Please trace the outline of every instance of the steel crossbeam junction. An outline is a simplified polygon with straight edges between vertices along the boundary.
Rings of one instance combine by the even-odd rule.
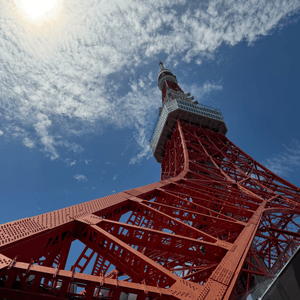
[[[294,252],[299,244],[300,189],[276,175],[245,153],[226,137],[227,127],[220,111],[197,103],[189,94],[185,94],[178,85],[176,77],[160,63],[158,85],[162,93],[162,106],[159,110],[160,116],[150,143],[155,158],[161,165],[161,180],[155,183],[37,216],[0,225],[0,299],[121,299],[136,300],[145,299],[193,299],[198,300],[245,299],[250,291],[258,284],[275,276]],[[84,246],[76,255],[70,255],[71,246],[79,241]]]

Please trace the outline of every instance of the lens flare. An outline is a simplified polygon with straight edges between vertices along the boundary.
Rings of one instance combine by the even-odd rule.
[[[23,18],[32,23],[40,24],[48,21],[52,21],[58,18],[60,12],[62,8],[62,0],[14,0],[16,5],[20,14],[21,14]]]

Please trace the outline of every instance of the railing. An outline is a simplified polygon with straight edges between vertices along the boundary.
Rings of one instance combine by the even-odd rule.
[[[215,111],[219,112],[222,116],[223,120],[225,121],[225,120],[220,109],[218,109],[211,107],[207,105],[201,104],[195,105],[197,104],[192,104],[196,106],[194,107],[199,107],[200,105],[200,107],[209,109]],[[153,136],[155,132],[155,130],[160,118],[160,116],[159,115],[155,122],[155,124],[153,128],[152,132],[150,136],[149,143],[151,143]],[[163,109],[165,105],[174,100],[177,100],[175,99],[169,99],[164,101],[162,109]]]
[[[202,107],[217,111],[221,113],[222,114],[221,110],[216,108],[211,107],[207,105],[201,104],[199,102],[198,106],[202,106]]]
[[[158,116],[155,122],[155,124],[152,131],[149,141],[150,144],[151,142],[151,141],[155,132],[156,127],[159,120],[160,116]]]

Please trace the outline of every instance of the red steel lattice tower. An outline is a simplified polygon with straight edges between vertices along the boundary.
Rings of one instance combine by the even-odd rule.
[[[257,162],[231,142],[225,135],[227,130],[222,114],[219,110],[200,105],[181,90],[174,75],[160,63],[160,71],[158,75],[158,85],[162,93],[162,106],[159,110],[160,116],[150,143],[154,156],[161,165],[161,178],[159,182],[41,215],[0,225],[0,299],[125,299],[195,299],[199,300],[234,299],[243,299],[253,287],[275,276],[299,243],[300,189],[279,177]],[[71,270],[65,269],[71,245],[77,239],[86,246],[72,262]]]

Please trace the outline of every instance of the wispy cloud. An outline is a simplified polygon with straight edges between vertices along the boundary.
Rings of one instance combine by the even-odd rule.
[[[117,176],[116,174],[113,178],[113,181],[116,180]]]
[[[79,181],[87,181],[87,180],[86,176],[81,174],[76,174],[78,175],[73,175],[75,176],[73,177]]]
[[[88,166],[89,164],[92,160],[93,159],[91,159],[85,159],[85,162]]]
[[[65,160],[65,164],[66,162],[67,166],[72,166],[76,165],[76,160],[72,161],[68,158],[66,159]]]
[[[0,105],[2,129],[14,139],[18,139],[27,147],[41,149],[53,160],[61,155],[59,148],[64,147],[71,151],[78,152],[83,151],[82,147],[70,141],[73,137],[104,130],[103,124],[109,124],[119,128],[133,128],[140,151],[129,163],[135,163],[148,156],[149,150],[145,137],[152,131],[149,127],[160,104],[160,94],[154,82],[156,77],[145,67],[155,62],[162,56],[166,57],[166,64],[174,67],[193,62],[200,64],[203,60],[214,59],[214,53],[223,44],[234,45],[245,40],[251,44],[285,22],[285,18],[299,12],[300,4],[298,0],[249,1],[245,0],[226,1],[214,0],[201,2],[180,0],[162,1],[85,0],[83,6],[80,0],[65,0],[60,19],[54,24],[35,28],[19,18],[15,11],[13,1],[3,0],[0,5],[1,14],[0,51],[1,55],[0,74]],[[214,83],[206,83],[202,88],[202,93],[207,94],[219,87]],[[194,87],[186,85],[186,90],[192,93]]]
[[[2,130],[0,130],[0,136],[2,136],[4,134]]]
[[[142,127],[138,127],[137,125],[137,132],[135,136],[135,138],[141,150],[138,154],[135,155],[130,159],[129,164],[135,164],[139,162],[144,158],[148,158],[152,157],[152,154],[148,139],[149,135],[146,133],[146,129]]]
[[[122,157],[128,149],[129,147],[129,145],[127,144],[124,150],[121,154]]]
[[[288,176],[289,173],[300,167],[300,141],[297,139],[293,139],[289,146],[283,145],[285,149],[285,150],[280,153],[273,156],[272,157],[265,160],[264,165],[272,171],[277,174],[281,176]]]
[[[33,148],[35,147],[35,143],[30,139],[27,137],[26,136],[23,140],[23,144],[27,147],[29,148]]]

